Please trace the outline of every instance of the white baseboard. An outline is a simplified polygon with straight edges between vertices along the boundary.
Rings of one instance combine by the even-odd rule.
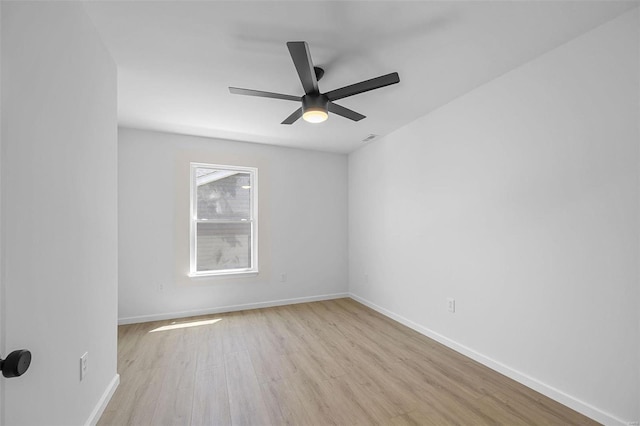
[[[350,292],[349,297],[394,320],[486,366],[534,390],[584,415],[605,425],[625,426],[639,424],[632,421],[625,421],[561,391],[534,378],[529,376],[446,337],[428,328],[418,324],[402,316],[388,310]]]
[[[195,310],[146,315],[120,318],[118,322],[119,325],[148,322],[161,320],[181,318],[187,317],[245,310],[278,306],[302,303],[343,298],[349,297],[349,293],[337,293],[330,294],[278,300],[226,306]]]
[[[105,390],[97,405],[96,406],[85,423],[85,426],[95,426],[103,413],[116,390],[120,382],[120,377],[117,373]]]

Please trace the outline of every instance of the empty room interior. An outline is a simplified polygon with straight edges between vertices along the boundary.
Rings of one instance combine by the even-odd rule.
[[[639,425],[640,409],[640,10],[636,1],[0,1],[0,369],[0,425]]]

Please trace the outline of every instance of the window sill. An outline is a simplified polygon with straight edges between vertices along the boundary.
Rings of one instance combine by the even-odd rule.
[[[234,271],[214,272],[205,272],[189,273],[188,277],[192,279],[205,279],[218,278],[250,277],[258,275],[259,271],[255,270],[238,270]]]

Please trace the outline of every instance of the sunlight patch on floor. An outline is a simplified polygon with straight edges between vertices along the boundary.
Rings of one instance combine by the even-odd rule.
[[[222,320],[221,318],[217,319],[196,321],[181,323],[173,323],[169,325],[159,327],[148,332],[149,333],[179,329],[186,328],[209,325],[216,323]]]

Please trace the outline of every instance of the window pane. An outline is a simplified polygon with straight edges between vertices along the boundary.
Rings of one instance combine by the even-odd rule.
[[[251,223],[198,223],[196,236],[197,244],[197,271],[214,271],[232,269],[251,268]]]
[[[251,181],[249,173],[209,168],[196,168],[197,202],[197,219],[202,220],[213,220],[217,219],[228,220],[235,220],[250,219]]]

